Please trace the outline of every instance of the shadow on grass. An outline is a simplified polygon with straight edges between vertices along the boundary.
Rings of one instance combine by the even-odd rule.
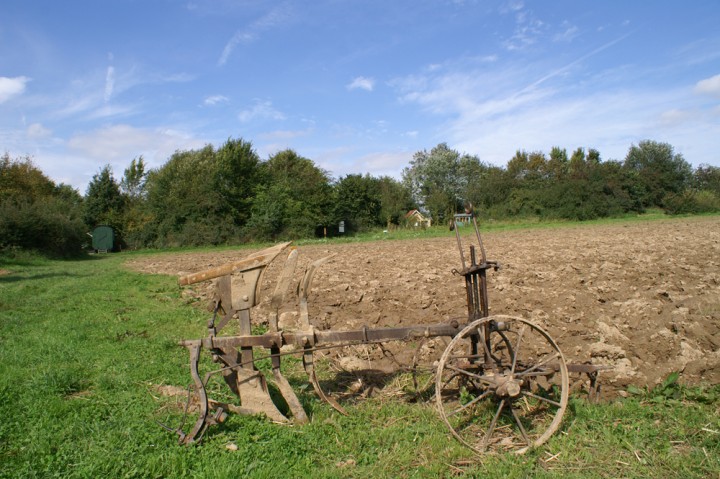
[[[28,275],[24,273],[12,273],[0,276],[0,284],[7,283],[14,283],[22,281],[47,279],[52,278],[77,278],[90,276],[86,274],[66,273],[44,273],[32,275]]]

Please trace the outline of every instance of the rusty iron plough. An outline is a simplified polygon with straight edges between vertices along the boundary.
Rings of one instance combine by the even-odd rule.
[[[308,416],[290,384],[281,372],[281,358],[289,354],[301,355],[309,380],[319,397],[344,415],[346,411],[332,396],[324,392],[318,379],[314,354],[319,350],[344,346],[445,337],[450,340],[435,367],[434,395],[439,415],[456,438],[478,453],[509,451],[520,453],[544,443],[559,427],[567,407],[571,373],[585,374],[589,379],[588,392],[591,400],[598,395],[597,375],[605,367],[587,364],[567,364],[557,344],[544,329],[527,319],[504,315],[489,315],[487,284],[487,270],[500,268],[500,263],[488,261],[476,221],[472,213],[455,215],[453,222],[473,225],[474,233],[467,258],[459,228],[455,228],[462,268],[452,272],[464,277],[467,299],[467,317],[436,324],[388,328],[364,328],[351,330],[319,330],[312,325],[308,311],[308,297],[316,271],[330,256],[310,263],[296,288],[299,310],[299,328],[293,331],[283,331],[279,324],[280,308],[291,285],[298,258],[298,251],[291,247],[270,300],[271,310],[266,333],[253,334],[250,310],[259,302],[260,284],[267,266],[291,244],[283,243],[256,253],[244,259],[180,278],[180,286],[215,279],[213,314],[207,325],[208,336],[202,339],[180,341],[189,351],[193,399],[199,410],[198,418],[187,432],[180,428],[170,430],[178,434],[180,444],[199,443],[208,427],[224,421],[230,412],[240,414],[263,414],[274,422],[302,424],[309,422]],[[210,377],[219,373],[240,402],[240,406],[211,399],[206,388]],[[270,392],[266,376],[257,366],[258,361],[270,359],[272,379],[290,414],[282,414]],[[220,367],[201,376],[200,363],[202,351],[207,351]],[[221,335],[222,329],[234,320],[238,321],[239,334]],[[262,349],[266,354],[255,356]]]

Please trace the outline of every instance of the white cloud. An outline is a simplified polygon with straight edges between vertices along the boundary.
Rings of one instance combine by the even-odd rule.
[[[516,12],[522,10],[524,7],[524,2],[520,0],[514,1],[516,0],[511,0],[500,6],[499,12],[502,13]]]
[[[213,106],[220,103],[225,103],[229,101],[229,100],[230,99],[225,96],[221,95],[214,95],[207,97],[203,102],[204,105],[209,106]]]
[[[218,61],[218,65],[221,66],[226,64],[228,59],[238,44],[243,43],[250,43],[257,36],[250,32],[239,31],[235,33],[231,39],[227,43],[224,48],[222,53]]]
[[[559,42],[570,42],[579,34],[579,30],[577,26],[571,25],[567,22],[563,22],[562,27],[566,29],[562,32],[556,34],[553,38],[554,41]]]
[[[349,169],[346,174],[353,173],[368,173],[374,176],[389,176],[399,178],[403,168],[409,164],[413,156],[413,152],[405,151],[381,152],[370,153],[359,158],[352,162]]]
[[[104,98],[105,103],[109,102],[112,96],[114,88],[115,82],[115,70],[113,66],[108,66],[106,73],[105,85]]]
[[[226,44],[218,61],[219,66],[225,65],[235,48],[240,44],[247,44],[256,40],[262,33],[279,25],[286,23],[291,17],[291,10],[287,1],[272,9],[267,13],[253,22],[244,29],[237,31]]]
[[[373,78],[369,78],[360,76],[354,79],[351,83],[347,85],[347,90],[362,89],[368,91],[373,91],[375,82]]]
[[[555,145],[571,150],[578,147],[597,148],[606,159],[623,159],[630,145],[644,139],[673,142],[680,149],[682,145],[693,145],[686,158],[692,163],[715,162],[708,152],[717,150],[717,135],[707,133],[717,129],[717,121],[697,106],[697,100],[684,88],[649,89],[642,83],[636,88],[616,89],[613,77],[596,76],[593,82],[578,83],[575,78],[584,77],[583,60],[611,47],[624,39],[626,35],[603,45],[566,65],[548,67],[537,64],[509,63],[489,71],[477,66],[471,68],[455,65],[440,72],[431,72],[391,82],[403,102],[417,104],[437,127],[435,131],[425,129],[424,136],[445,141],[460,151],[479,155],[482,160],[504,166],[517,149],[549,151]],[[717,95],[720,91],[720,75],[699,82],[695,91]],[[701,145],[708,148],[704,153]]]
[[[141,154],[147,158],[151,167],[154,159],[154,164],[161,164],[176,150],[200,148],[206,143],[189,135],[175,130],[164,128],[146,129],[138,128],[125,124],[119,124],[76,135],[69,139],[67,143],[68,148],[83,156],[93,159],[94,164],[118,163],[124,169],[131,159]]]
[[[526,10],[522,2],[510,5],[510,11],[515,14],[516,25],[512,36],[503,42],[504,47],[510,51],[521,50],[536,43],[545,32],[547,25],[542,21],[534,17],[532,11]]]
[[[695,87],[695,92],[703,94],[708,94],[716,97],[720,97],[720,74],[702,80],[697,83]]]
[[[271,120],[283,120],[287,117],[283,113],[279,111],[272,106],[272,102],[268,101],[261,102],[257,101],[253,107],[249,109],[241,111],[238,115],[238,119],[242,122],[246,123],[252,120],[260,119]]]
[[[15,78],[4,77],[0,77],[0,104],[5,102],[16,96],[20,95],[25,92],[26,85],[30,80],[30,78],[24,76],[14,77]]]
[[[122,105],[106,104],[94,109],[88,113],[87,118],[89,120],[93,120],[98,119],[126,117],[135,114],[138,108],[134,105]]]
[[[692,118],[693,114],[689,111],[676,109],[670,109],[672,110],[665,111],[660,114],[659,121],[661,125],[668,126],[677,125],[691,118]]]
[[[39,123],[34,123],[29,125],[26,131],[28,138],[33,139],[38,139],[47,138],[52,135],[52,130],[45,127]]]
[[[307,129],[303,130],[278,130],[260,134],[259,138],[263,140],[287,140],[301,137],[306,136],[312,133],[312,129]]]

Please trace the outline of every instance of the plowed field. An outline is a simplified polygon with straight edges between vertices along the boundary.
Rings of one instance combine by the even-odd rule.
[[[720,383],[720,217],[711,217],[535,229],[486,233],[483,237],[488,259],[500,261],[502,269],[488,274],[491,313],[527,317],[546,329],[558,343],[568,362],[604,364],[614,368],[600,374],[606,397],[624,390],[629,384],[652,387],[674,371],[680,371],[682,383]],[[296,281],[311,261],[334,254],[317,272],[309,298],[311,322],[320,329],[372,328],[441,322],[466,316],[464,279],[451,273],[461,266],[455,237],[314,245],[300,246]],[[128,262],[130,268],[144,272],[177,275],[204,270],[249,255],[250,250],[238,252],[162,254]],[[269,267],[264,279],[262,302],[253,313],[254,322],[266,322],[269,299],[282,263],[281,256]],[[280,325],[287,330],[296,327],[296,306],[288,300]],[[185,295],[206,300],[211,296],[210,281],[186,289]],[[339,352],[348,370],[367,359],[348,357],[348,351]],[[202,325],[198,325],[198,338],[203,336]]]

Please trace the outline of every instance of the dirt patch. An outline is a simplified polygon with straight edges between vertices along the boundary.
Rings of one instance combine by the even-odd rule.
[[[606,364],[614,367],[601,376],[606,391],[623,389],[629,384],[652,387],[674,371],[682,371],[681,380],[687,384],[720,383],[720,217],[669,220],[604,226],[589,226],[488,233],[483,236],[489,259],[501,261],[502,270],[489,274],[490,314],[507,314],[529,318],[548,330],[570,362]],[[460,264],[455,238],[444,238],[301,246],[296,281],[310,261],[335,254],[317,273],[309,299],[311,322],[320,329],[342,329],[436,323],[466,315],[464,280],[450,272]],[[131,268],[142,272],[181,275],[206,269],[246,256],[250,251],[243,252],[163,254],[126,263]],[[268,268],[263,286],[263,301],[253,314],[254,321],[267,321],[269,307],[268,300],[281,266],[278,260]],[[210,281],[185,289],[186,296],[209,299]],[[293,329],[296,308],[289,302],[281,319],[281,327]],[[203,336],[202,325],[198,325],[198,338]]]

